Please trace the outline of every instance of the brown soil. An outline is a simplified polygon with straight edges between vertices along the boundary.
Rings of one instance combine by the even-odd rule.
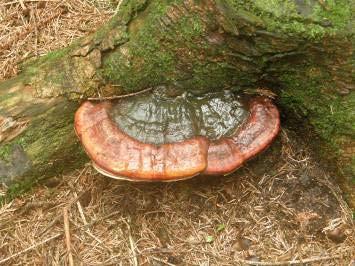
[[[230,176],[220,177],[199,177],[186,181],[171,183],[132,183],[110,179],[95,172],[89,165],[67,176],[53,178],[37,186],[31,191],[0,207],[0,265],[69,265],[69,256],[73,257],[74,265],[265,265],[287,265],[292,264],[315,265],[353,265],[355,256],[355,238],[352,214],[342,197],[342,193],[333,180],[311,156],[307,148],[293,133],[283,129],[277,141],[264,153]],[[88,30],[81,31],[79,25],[89,25],[87,29],[94,28],[104,22],[113,14],[115,7],[109,4],[116,1],[7,1],[0,3],[0,28],[1,45],[12,44],[0,52],[0,79],[9,78],[17,73],[16,63],[30,56],[44,54],[50,50],[67,45],[76,37],[87,34]],[[29,27],[36,27],[41,19],[50,18],[59,9],[67,10],[34,31],[25,31]],[[69,230],[65,230],[65,224],[69,225]],[[25,33],[16,35],[17,30]],[[7,190],[3,186],[1,194]]]

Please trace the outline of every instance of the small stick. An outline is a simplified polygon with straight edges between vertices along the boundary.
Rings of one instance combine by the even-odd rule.
[[[45,229],[40,232],[38,236],[41,236],[46,232],[52,227],[60,221],[61,216],[60,214],[56,216],[52,221],[52,222],[49,223]],[[81,193],[68,203],[66,207],[67,208],[69,209],[74,203],[76,203],[85,192],[81,192]]]
[[[173,264],[161,259],[154,256],[151,256],[151,258],[159,262],[169,266],[176,266],[176,264]]]
[[[66,241],[67,253],[68,251],[69,264],[70,266],[74,266],[73,255],[72,257],[71,246],[70,232],[69,223],[69,219],[67,206],[63,208],[64,227]]]
[[[77,204],[77,207],[82,220],[83,220],[84,225],[87,226],[88,224],[88,223],[85,216],[83,209],[79,200],[78,200],[76,204]],[[86,233],[98,242],[98,243],[103,244],[101,240],[96,237],[96,236],[92,234],[89,228],[87,227],[85,231],[86,231]],[[77,195],[74,191],[74,194],[77,198]]]
[[[78,210],[82,220],[84,221],[82,222],[86,225],[88,224],[85,216],[84,213],[82,206],[79,200],[76,202]],[[74,192],[75,199],[76,198],[78,198],[78,196],[76,192]]]
[[[252,265],[269,266],[288,265],[303,264],[317,262],[326,260],[337,259],[341,258],[343,256],[337,255],[332,256],[318,257],[313,258],[303,259],[290,261],[268,262],[262,262],[252,261],[248,260],[238,259],[238,261],[244,264]]]
[[[118,4],[117,5],[115,12],[116,15],[117,13],[120,9],[121,3],[122,5],[123,0],[120,0]]]
[[[327,11],[331,10],[330,9],[326,4],[324,0],[318,0],[318,2],[322,8],[326,10]]]
[[[24,9],[25,11],[26,7],[26,5],[25,7],[23,0],[19,0],[19,2],[23,10]]]
[[[141,94],[152,90],[154,88],[148,88],[137,92],[121,95],[110,96],[106,97],[91,97],[86,100],[92,101],[109,100],[119,99],[133,96]]]
[[[26,0],[24,1],[22,0],[22,5],[25,1],[26,3],[37,2],[58,2],[61,0]],[[2,4],[0,4],[0,6],[5,6],[15,4],[19,3],[18,2],[18,0],[10,2],[9,2]]]
[[[37,8],[36,6],[35,11],[33,10],[31,11],[31,15],[33,15],[34,22],[35,36],[35,54],[37,58],[39,56],[38,49],[38,33],[37,16]]]
[[[128,218],[128,221],[126,221],[124,219],[125,224],[126,223],[128,230],[129,241],[132,253],[133,263],[134,266],[138,266],[138,262],[137,255],[135,250],[135,246],[131,232],[130,222],[131,222],[130,218]]]

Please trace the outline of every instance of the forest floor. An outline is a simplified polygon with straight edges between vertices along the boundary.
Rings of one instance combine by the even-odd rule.
[[[0,265],[71,265],[105,265],[247,265],[286,265],[290,264],[311,265],[355,265],[355,230],[352,211],[347,207],[340,189],[334,183],[334,177],[329,173],[311,156],[311,152],[293,132],[284,128],[275,143],[265,152],[231,175],[223,177],[198,177],[190,180],[172,183],[133,183],[110,179],[95,172],[89,164],[69,175],[49,179],[12,201],[0,206]],[[49,51],[66,45],[75,39],[92,31],[111,17],[119,1],[92,0],[64,1],[15,1],[7,0],[0,2],[0,80],[16,75],[19,63],[33,56],[41,56]],[[5,193],[5,187],[0,192]]]

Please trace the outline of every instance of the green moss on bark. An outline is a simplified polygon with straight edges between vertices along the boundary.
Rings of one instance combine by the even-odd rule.
[[[78,106],[76,103],[67,101],[62,99],[42,113],[32,117],[28,117],[30,120],[29,125],[26,130],[13,140],[0,146],[0,158],[17,167],[15,162],[11,162],[11,151],[15,145],[19,146],[24,152],[31,166],[25,173],[20,176],[10,176],[0,177],[1,182],[10,183],[9,195],[13,196],[26,190],[32,186],[32,184],[47,177],[59,175],[82,166],[87,159],[83,152],[75,135],[73,127],[73,116]]]
[[[310,123],[316,132],[332,150],[336,152],[334,155],[338,155],[342,152],[340,147],[343,145],[343,136],[350,136],[355,133],[355,115],[353,111],[355,106],[355,93],[351,92],[348,96],[337,96],[332,91],[332,87],[336,87],[329,79],[329,75],[325,73],[320,74],[319,78],[305,78],[308,72],[312,72],[312,68],[304,68],[305,72],[295,73],[291,75],[284,74],[280,79],[285,89],[281,90],[281,102],[285,108],[292,110],[301,118]]]
[[[286,0],[257,0],[253,1],[247,0],[225,0],[236,9],[233,11],[236,13],[244,9],[257,16],[262,20],[268,31],[273,32],[278,32],[292,36],[302,37],[311,40],[319,40],[323,37],[342,33],[347,34],[348,31],[353,31],[351,12],[351,0],[342,0],[336,1],[332,0],[326,1],[323,4],[319,1],[310,0],[306,1]]]
[[[230,80],[232,69],[223,62],[216,62],[211,59],[218,55],[222,57],[225,47],[221,46],[214,47],[206,43],[207,35],[216,24],[215,17],[206,9],[192,5],[187,6],[181,1],[174,1],[174,3],[151,2],[146,8],[129,26],[129,41],[117,50],[104,57],[101,75],[105,80],[123,88],[129,92],[149,86],[154,86],[162,84],[177,84],[187,89],[192,89],[196,90],[216,87],[224,77]]]

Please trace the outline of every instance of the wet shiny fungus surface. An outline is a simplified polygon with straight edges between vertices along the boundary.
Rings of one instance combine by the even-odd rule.
[[[231,91],[225,91],[206,94],[202,96],[196,96],[190,93],[185,92],[179,95],[170,96],[166,90],[160,89],[148,94],[131,98],[127,98],[120,101],[112,107],[110,114],[113,120],[121,130],[130,136],[142,142],[160,145],[160,144],[176,142],[188,139],[195,136],[204,136],[211,140],[215,140],[225,136],[230,136],[239,125],[244,121],[248,114],[246,107],[242,103],[240,97],[235,96]]]
[[[235,95],[229,91],[223,91],[197,96],[190,93],[162,88],[158,88],[152,92],[119,100],[115,103],[107,102],[94,103],[90,102],[84,102],[75,114],[75,130],[93,164],[98,171],[107,176],[136,181],[173,181],[190,178],[199,174],[214,175],[222,175],[230,173],[240,167],[243,163],[268,147],[279,132],[280,124],[278,110],[271,100],[265,97],[245,98]]]

